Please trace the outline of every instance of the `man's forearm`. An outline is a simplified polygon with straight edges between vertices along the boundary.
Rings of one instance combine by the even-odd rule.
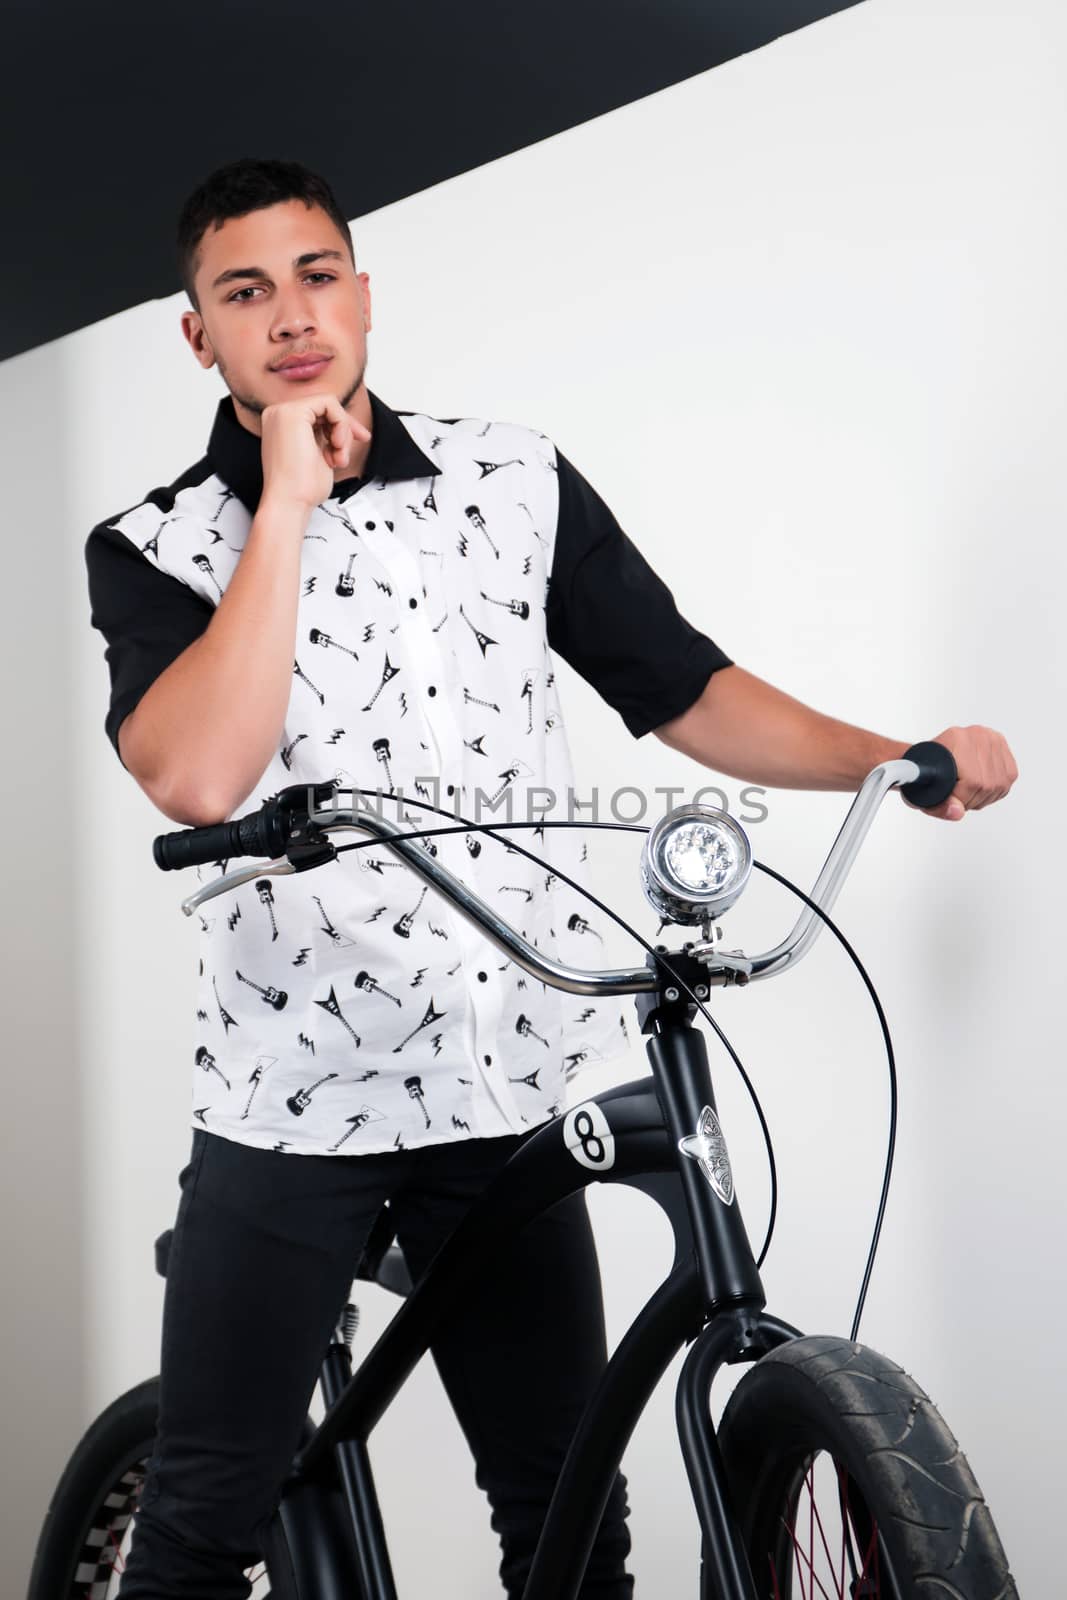
[[[855,791],[871,768],[902,755],[909,745],[823,715],[736,665],[714,671],[699,699],[685,713],[654,730],[665,743],[721,773],[767,787]]]
[[[295,506],[261,503],[242,555],[207,630],[158,677],[120,729],[120,750],[125,764],[158,807],[174,821],[193,826],[223,820],[248,795],[277,748],[291,691],[302,538],[309,513]]]

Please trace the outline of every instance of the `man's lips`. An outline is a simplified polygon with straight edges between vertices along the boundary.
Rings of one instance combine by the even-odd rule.
[[[322,371],[333,357],[310,353],[305,356],[291,358],[284,363],[271,369],[285,379],[298,379],[313,376]]]

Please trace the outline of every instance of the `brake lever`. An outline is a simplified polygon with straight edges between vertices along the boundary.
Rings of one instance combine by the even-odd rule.
[[[189,917],[200,905],[217,896],[254,879],[269,876],[291,875],[299,870],[283,857],[265,863],[261,862],[237,869],[201,886],[191,895],[180,902],[182,913]]]

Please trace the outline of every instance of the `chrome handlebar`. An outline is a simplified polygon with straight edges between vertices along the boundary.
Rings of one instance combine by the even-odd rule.
[[[569,993],[596,996],[652,992],[662,980],[651,966],[593,971],[567,967],[544,956],[398,824],[368,809],[330,807],[309,811],[309,821],[325,833],[350,832],[369,834],[390,847],[422,880],[443,895],[453,907],[530,976]],[[903,758],[881,764],[869,773],[856,795],[811,892],[811,899],[823,912],[831,910],[884,797],[893,788],[915,782],[922,770],[914,760]],[[745,983],[773,976],[796,964],[811,948],[823,924],[815,911],[806,906],[788,936],[771,950],[755,957],[719,950],[709,941],[694,945],[691,952],[707,967],[709,986]],[[291,874],[297,869],[286,859],[240,868],[204,886],[181,902],[184,914],[191,915],[201,904],[257,877]]]
[[[917,763],[907,758],[881,764],[870,772],[857,793],[809,897],[823,911],[828,913],[835,903],[867,833],[884,798],[890,790],[913,781],[919,770]],[[752,981],[773,976],[796,964],[810,949],[823,926],[822,919],[806,905],[793,928],[782,942],[764,954],[750,958],[737,953],[719,952],[715,959],[717,964]]]

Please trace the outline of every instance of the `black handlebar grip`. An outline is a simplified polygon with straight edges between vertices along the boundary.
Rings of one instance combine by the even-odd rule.
[[[902,757],[914,762],[921,768],[919,777],[907,784],[901,786],[901,793],[910,803],[926,809],[937,807],[950,797],[958,781],[958,770],[952,752],[936,741],[924,741],[911,746]]]
[[[273,856],[275,840],[271,838],[263,812],[257,812],[238,819],[157,836],[153,842],[153,855],[156,865],[162,870],[178,870],[189,866],[200,865],[247,855]]]

